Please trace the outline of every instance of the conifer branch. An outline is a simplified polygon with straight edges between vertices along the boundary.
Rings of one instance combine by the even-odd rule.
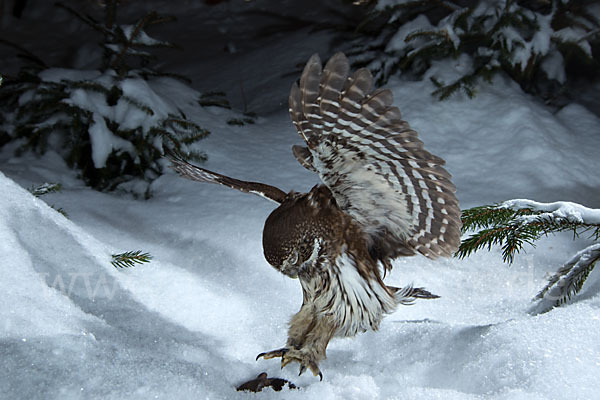
[[[568,301],[582,289],[583,284],[595,265],[600,259],[600,244],[593,244],[579,252],[563,265],[554,275],[550,277],[547,285],[535,296],[534,300],[545,300],[545,302],[553,302],[553,306],[560,306]]]
[[[165,146],[176,149],[198,161],[205,159],[205,154],[190,148],[209,133],[172,106],[171,102],[151,101],[163,96],[153,85],[153,77],[166,76],[184,80],[180,75],[164,73],[148,64],[155,56],[149,51],[157,47],[176,47],[169,42],[155,39],[145,33],[147,27],[173,21],[172,17],[149,12],[131,25],[118,24],[116,12],[120,1],[107,0],[103,18],[98,19],[76,10],[67,2],[57,5],[103,35],[104,58],[98,69],[88,74],[74,73],[70,69],[53,70],[44,74],[45,65],[41,62],[23,67],[15,78],[5,78],[0,96],[0,122],[3,126],[0,132],[0,143],[16,139],[22,139],[16,151],[18,155],[29,148],[42,155],[50,146],[64,146],[63,155],[69,166],[78,168],[85,183],[99,190],[112,190],[122,183],[138,177],[149,183],[163,172],[161,160]],[[123,119],[130,111],[146,113],[147,118]],[[98,158],[98,143],[104,143],[110,138],[119,138],[107,146],[103,146]],[[28,55],[26,50],[13,45],[21,53]]]
[[[28,191],[34,196],[39,197],[47,194],[60,192],[62,189],[62,185],[59,183],[43,183],[42,185],[29,187]],[[49,207],[56,211],[62,215],[66,218],[68,218],[67,212],[61,207],[57,208],[53,205]]]
[[[62,189],[62,185],[59,183],[43,183],[43,184],[36,187],[32,187],[28,189],[29,192],[36,197],[39,197],[46,194],[60,192]]]
[[[511,200],[501,204],[476,207],[463,211],[462,217],[463,225],[463,232],[478,230],[477,232],[463,240],[455,256],[463,258],[483,248],[489,249],[494,245],[501,246],[504,261],[510,263],[514,262],[514,256],[522,250],[525,243],[534,246],[534,242],[543,236],[558,232],[571,231],[575,238],[585,232],[592,232],[591,236],[596,238],[600,237],[600,220],[596,220],[595,211],[600,215],[600,211],[588,209],[575,203],[562,202],[545,204],[526,200]],[[578,216],[582,210],[587,210],[587,221]]]
[[[142,253],[140,249],[136,251],[130,251],[122,253],[112,255],[112,259],[111,264],[116,268],[129,268],[135,266],[135,264],[149,263],[152,259],[152,256],[148,253]]]
[[[522,250],[525,244],[535,246],[535,241],[544,236],[558,232],[571,231],[575,239],[584,233],[589,234],[589,239],[600,240],[600,210],[588,208],[578,204],[569,202],[541,203],[529,200],[520,199],[507,201],[501,204],[476,207],[462,211],[463,232],[477,231],[463,240],[455,256],[464,258],[483,248],[491,249],[495,245],[501,246],[503,260],[509,264],[514,261],[514,256]],[[533,300],[542,300],[537,308],[538,312],[544,312],[553,307],[563,305],[582,289],[584,282],[600,258],[600,244],[596,243],[579,252],[566,263],[550,278],[548,283]]]
[[[581,68],[593,79],[600,77],[600,58],[595,50],[600,44],[600,21],[594,8],[598,0],[586,2],[557,0],[529,1],[506,0],[502,2],[445,0],[386,1],[387,7],[376,7],[359,26],[379,24],[379,28],[354,30],[353,49],[347,52],[357,67],[367,66],[371,69],[378,84],[382,84],[393,74],[400,70],[420,77],[435,67],[435,61],[454,59],[460,56],[467,63],[452,72],[455,76],[449,84],[439,82],[432,94],[442,100],[461,90],[470,97],[474,96],[481,81],[492,82],[491,77],[503,71],[520,85],[524,91],[537,95],[548,101],[558,98],[559,94],[568,92],[572,81],[579,78],[572,72]]]
[[[117,10],[118,0],[107,0],[105,5],[106,9],[105,18],[105,26],[110,30],[112,30],[115,23]]]

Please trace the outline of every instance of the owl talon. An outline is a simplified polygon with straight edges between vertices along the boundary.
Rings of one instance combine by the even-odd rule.
[[[309,368],[313,374],[315,376],[319,376],[321,382],[323,379],[323,375],[316,364],[314,363],[310,363]],[[300,376],[306,371],[307,367],[305,364],[301,364],[300,366],[299,375],[297,376]]]
[[[317,364],[312,357],[296,349],[283,348],[267,352],[261,353],[256,357],[256,361],[260,358],[269,359],[281,357],[281,368],[283,368],[292,362],[298,362],[300,365],[299,376],[303,374],[308,369],[310,369],[314,376],[318,376],[322,382],[323,376]]]
[[[323,379],[323,375],[319,368],[317,364],[313,362],[312,361],[309,365],[309,367],[314,376],[319,376],[321,382]]]
[[[307,368],[306,365],[302,364],[301,363],[300,368],[298,376],[300,376],[305,372]]]
[[[280,349],[279,349],[267,352],[264,352],[257,355],[256,360],[260,358],[269,359],[278,357],[282,357],[282,362],[284,355],[288,352],[288,348],[282,348]]]

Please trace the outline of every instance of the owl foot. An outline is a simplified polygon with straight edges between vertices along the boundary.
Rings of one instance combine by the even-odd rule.
[[[281,348],[279,349],[267,352],[261,353],[256,357],[256,361],[260,358],[268,359],[281,357],[281,369],[292,362],[297,362],[300,364],[299,375],[302,375],[308,367],[315,376],[319,376],[322,382],[323,376],[316,360],[308,354],[298,349]]]

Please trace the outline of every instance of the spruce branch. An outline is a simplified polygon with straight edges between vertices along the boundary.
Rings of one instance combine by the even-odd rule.
[[[124,95],[121,98],[137,108],[150,116],[152,116],[155,114],[153,109],[149,106],[145,104],[144,104],[130,96]]]
[[[116,27],[115,32],[120,44],[120,50],[113,59],[111,64],[112,68],[122,74],[126,74],[128,69],[124,60],[126,55],[131,54],[142,56],[150,56],[150,53],[141,52],[134,50],[133,47],[139,46],[166,47],[176,48],[172,43],[153,40],[149,43],[145,43],[138,40],[144,35],[148,38],[144,31],[147,26],[174,21],[176,17],[168,16],[163,16],[153,11],[151,11],[137,21],[131,29],[126,30],[122,27]]]
[[[589,233],[590,239],[600,240],[600,210],[588,208],[572,202],[541,203],[524,199],[517,199],[494,205],[487,205],[464,210],[462,214],[463,232],[477,231],[463,240],[455,256],[464,258],[483,248],[491,249],[494,245],[501,246],[503,260],[509,264],[514,261],[514,256],[522,250],[525,244],[533,246],[540,237],[559,232],[572,231],[574,239],[585,233]],[[563,305],[581,290],[586,279],[600,258],[600,243],[596,243],[580,251],[568,261],[550,278],[548,283],[534,299],[541,302],[534,308],[539,312],[544,312],[554,307]]]
[[[447,85],[439,81],[432,77],[431,80],[436,85],[437,89],[432,92],[432,95],[436,97],[440,100],[446,100],[458,91],[459,89],[463,91],[470,99],[474,98],[477,92],[475,88],[475,82],[479,77],[474,73],[472,74],[466,75],[456,80],[452,83]]]
[[[122,253],[112,255],[112,259],[111,264],[116,268],[127,268],[135,266],[135,264],[149,263],[152,259],[152,256],[148,253],[144,253],[140,250],[135,251],[130,251]]]
[[[28,191],[33,195],[36,197],[39,197],[46,194],[60,192],[62,189],[62,185],[59,183],[47,183],[47,182],[38,186],[29,188]]]
[[[571,298],[572,296],[580,291],[585,280],[595,265],[596,262],[600,260],[600,244],[594,244],[584,249],[579,252],[568,261],[552,276],[548,279],[548,283],[536,296],[533,300],[550,299],[555,300],[557,306],[563,304]]]
[[[38,197],[51,193],[56,193],[62,191],[62,185],[59,183],[47,183],[47,182],[37,186],[31,186],[28,190],[33,196]],[[53,205],[50,205],[50,209],[51,208],[62,215],[66,218],[68,218],[67,212],[61,207],[58,208]]]
[[[159,71],[150,71],[144,70],[142,71],[138,71],[140,77],[141,77],[145,80],[149,80],[149,78],[172,78],[177,80],[188,85],[192,83],[191,79],[183,75],[176,73],[165,72]]]
[[[107,0],[105,5],[106,9],[105,18],[105,25],[109,30],[112,29],[116,19],[118,0]]]
[[[250,118],[247,117],[243,118],[232,118],[226,121],[228,125],[243,126],[249,124],[254,124],[255,122],[253,118]]]
[[[510,263],[514,262],[514,256],[522,250],[525,243],[534,246],[535,241],[544,236],[563,231],[571,231],[575,238],[585,232],[592,232],[591,236],[600,237],[600,211],[589,209],[578,204],[566,202],[548,203],[540,203],[529,200],[511,200],[500,204],[476,207],[463,211],[462,217],[463,225],[463,232],[478,230],[477,232],[464,239],[455,255],[460,258],[464,258],[483,248],[491,249],[494,244],[502,247],[503,261]],[[583,220],[582,213],[588,218]]]
[[[585,70],[592,80],[600,76],[600,59],[594,50],[600,43],[600,21],[595,10],[598,0],[584,2],[561,0],[528,1],[510,0],[500,2],[445,0],[415,0],[398,2],[391,6],[375,8],[363,21],[367,25],[374,21],[380,28],[353,30],[352,49],[347,52],[356,67],[370,66],[378,84],[382,84],[393,74],[400,70],[420,77],[435,67],[433,62],[465,56],[472,62],[474,69],[470,71],[455,70],[456,77],[449,84],[441,83],[432,94],[440,100],[446,99],[458,91],[463,91],[470,97],[475,96],[477,86],[483,81],[492,82],[491,78],[498,73],[505,73],[520,85],[524,91],[540,96],[548,103],[568,93],[574,80],[580,78],[573,71]],[[553,63],[555,71],[548,75],[547,60],[560,60]]]

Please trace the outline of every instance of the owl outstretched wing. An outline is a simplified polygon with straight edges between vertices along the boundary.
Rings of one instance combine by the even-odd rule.
[[[318,55],[313,55],[305,66],[299,83],[292,86],[289,101],[291,119],[308,147],[294,146],[294,154],[302,165],[318,174],[325,185],[331,190],[340,208],[361,224],[369,239],[372,254],[386,264],[387,259],[418,252],[430,258],[449,256],[456,250],[460,241],[460,211],[450,174],[443,168],[444,160],[426,151],[416,132],[402,118],[398,108],[392,106],[393,98],[391,91],[386,89],[374,90],[372,74],[366,69],[359,69],[351,75],[348,60],[342,53],[336,53],[323,69]]]
[[[276,187],[258,182],[252,182],[239,180],[190,164],[177,154],[165,151],[167,156],[171,162],[171,168],[177,172],[181,176],[188,179],[200,182],[214,183],[222,185],[247,193],[255,194],[259,196],[272,201],[276,203],[281,204],[286,197],[286,193]]]

